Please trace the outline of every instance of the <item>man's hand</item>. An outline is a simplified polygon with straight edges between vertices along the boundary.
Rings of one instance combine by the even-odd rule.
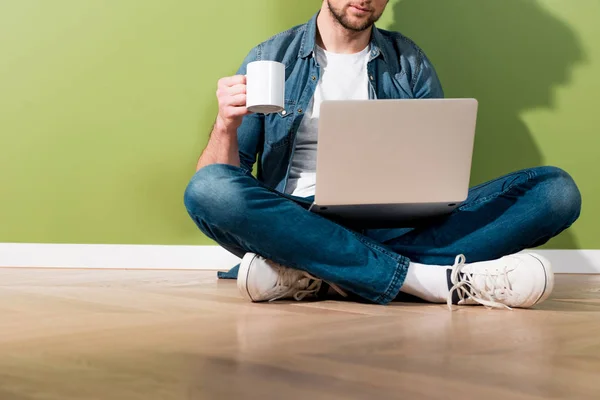
[[[241,124],[244,116],[250,113],[246,107],[246,77],[242,74],[229,77],[224,77],[218,81],[217,97],[219,109],[215,125],[215,129],[222,133],[233,134],[237,133],[237,129]]]
[[[250,114],[246,107],[246,77],[243,75],[237,75],[223,78],[218,81],[217,97],[219,110],[208,144],[198,161],[196,169],[198,170],[207,165],[217,163],[230,164],[228,165],[239,166],[240,164],[237,134],[237,130],[241,124],[244,116]]]

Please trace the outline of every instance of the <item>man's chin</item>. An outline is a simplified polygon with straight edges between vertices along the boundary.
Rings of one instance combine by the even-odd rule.
[[[368,19],[359,18],[351,17],[352,18],[348,18],[344,21],[345,23],[345,27],[348,29],[356,31],[362,31],[367,29],[372,25],[369,21]]]
[[[335,10],[330,8],[333,15],[337,20],[345,29],[357,32],[360,32],[369,29],[373,25],[372,16],[369,14],[362,15],[358,15],[347,8],[342,12],[344,13],[337,14]]]
[[[369,23],[370,24],[362,24],[350,25],[349,28],[354,31],[359,32],[364,31],[368,29],[373,25]]]

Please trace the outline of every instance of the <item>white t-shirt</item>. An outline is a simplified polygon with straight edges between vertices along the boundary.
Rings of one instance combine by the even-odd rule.
[[[368,100],[368,80],[367,65],[370,52],[369,46],[359,53],[349,54],[330,53],[316,45],[316,58],[321,68],[322,73],[316,88],[314,96],[307,109],[297,132],[296,143],[286,193],[301,197],[314,196],[316,186],[316,171],[318,128],[318,123],[320,112],[320,105],[323,100]]]

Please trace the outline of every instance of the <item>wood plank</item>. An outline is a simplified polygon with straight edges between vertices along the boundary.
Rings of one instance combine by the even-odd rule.
[[[278,399],[284,398],[341,399],[388,398],[435,399],[461,398],[520,399],[567,398],[571,399],[600,398],[600,275],[558,275],[556,289],[549,301],[531,310],[488,310],[482,307],[466,307],[450,313],[444,305],[397,303],[385,306],[336,301],[253,304],[241,300],[234,281],[217,281],[213,271],[188,271],[0,269],[0,400],[43,399],[214,399],[237,398]]]

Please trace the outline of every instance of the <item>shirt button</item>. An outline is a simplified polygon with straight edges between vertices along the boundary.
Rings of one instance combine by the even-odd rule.
[[[316,80],[316,76],[313,75],[311,78],[314,82]]]
[[[373,75],[370,75],[370,80],[373,81],[374,79]]]
[[[298,109],[298,113],[302,113],[304,111],[301,109],[302,108]]]
[[[287,113],[287,111],[286,110],[282,110],[281,114],[284,115],[288,114]]]

